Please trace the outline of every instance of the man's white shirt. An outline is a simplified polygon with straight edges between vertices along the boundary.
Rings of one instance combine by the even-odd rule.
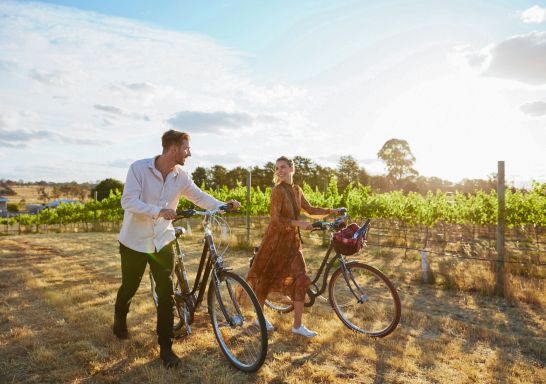
[[[121,205],[124,210],[124,217],[122,227],[119,236],[119,241],[128,248],[140,252],[152,253],[159,250],[176,238],[171,220],[166,220],[158,216],[161,209],[171,209],[176,210],[181,195],[198,206],[208,210],[216,209],[224,203],[201,191],[180,165],[176,165],[164,181],[162,175],[155,167],[155,158],[135,161],[130,167],[128,173],[121,200]]]

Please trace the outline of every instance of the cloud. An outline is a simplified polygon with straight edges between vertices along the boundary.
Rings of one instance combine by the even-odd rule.
[[[535,5],[520,13],[520,17],[523,22],[526,23],[539,24],[546,23],[546,8],[543,8],[537,5]]]
[[[17,63],[8,58],[6,59],[0,59],[0,70],[3,70],[8,72],[16,69],[17,67]]]
[[[251,126],[257,123],[275,123],[281,121],[276,116],[260,114],[256,116],[241,112],[230,113],[220,111],[214,112],[182,111],[177,113],[166,121],[173,127],[185,130],[194,131],[198,134],[207,133],[217,133],[232,129],[238,129]]]
[[[189,164],[191,167],[192,163],[197,163],[202,166],[205,165],[205,166],[222,165],[227,167],[231,167],[240,166],[243,164],[248,163],[248,160],[239,153],[235,152],[218,152],[220,153],[212,152],[203,152],[197,151],[191,158]],[[192,158],[195,156],[195,159]]]
[[[38,140],[47,140],[70,144],[85,145],[103,145],[108,143],[107,141],[81,138],[73,138],[68,136],[45,130],[33,130],[29,131],[21,130],[5,130],[1,124],[0,126],[0,146],[12,148],[25,148],[30,142]]]
[[[111,167],[127,169],[128,167],[136,160],[127,158],[122,158],[124,159],[118,159],[105,163],[106,166]]]
[[[141,120],[150,121],[150,119],[147,115],[143,115],[136,113],[129,113],[124,111],[117,107],[106,105],[96,104],[92,107],[98,110],[105,112],[111,115],[115,115],[125,117]],[[112,124],[106,118],[105,120],[108,124]]]
[[[59,170],[55,178],[63,179],[66,164],[73,157],[80,159],[97,159],[97,145],[108,144],[108,152],[101,161],[111,161],[112,172],[120,171],[124,164],[115,160],[148,156],[153,143],[157,143],[162,132],[171,125],[187,126],[188,122],[195,123],[201,132],[235,131],[240,133],[265,129],[279,122],[287,129],[303,126],[302,105],[307,96],[304,88],[274,81],[260,84],[250,77],[243,62],[247,57],[244,53],[222,45],[210,37],[196,33],[186,33],[163,29],[134,21],[68,7],[36,2],[0,0],[0,103],[3,119],[0,145],[16,155],[21,154],[19,162],[27,178],[44,156],[27,156],[28,147],[46,156]],[[95,174],[91,181],[104,177],[104,164],[94,163],[78,175],[78,180]],[[212,151],[223,150],[227,138],[222,135],[203,137]],[[236,144],[241,151],[258,152],[255,138]],[[0,166],[0,174],[10,174],[15,170],[4,162]],[[65,144],[92,145],[96,147],[78,147],[66,151]],[[184,111],[219,111],[199,114]],[[108,138],[106,142],[97,138]]]
[[[0,139],[0,147],[11,148],[21,148],[25,147],[24,145],[20,145],[11,143]]]
[[[119,108],[111,106],[105,105],[95,104],[93,107],[98,110],[100,110],[108,113],[120,115],[123,115],[123,112]]]
[[[132,91],[141,92],[153,92],[156,88],[151,84],[147,82],[138,82],[136,83],[123,83],[123,86],[128,89]]]
[[[524,104],[520,106],[520,110],[524,113],[535,117],[541,116],[545,116],[546,114],[546,102],[542,101],[537,101],[533,102],[529,102]]]
[[[460,66],[465,66],[471,69],[479,71],[483,76],[500,78],[514,80],[527,84],[535,85],[541,85],[546,84],[546,32],[532,32],[528,34],[513,36],[506,39],[497,44],[492,44],[478,50],[473,50],[466,46],[455,47],[450,55],[448,55],[448,60],[454,64]]]
[[[52,85],[63,86],[70,82],[69,81],[67,74],[61,71],[57,70],[52,71],[48,71],[40,69],[32,69],[29,74],[31,78],[45,85]]]
[[[516,80],[525,83],[535,85],[539,85],[546,84],[546,32],[535,32],[525,35],[510,37],[492,48],[489,53],[489,63],[483,75]]]

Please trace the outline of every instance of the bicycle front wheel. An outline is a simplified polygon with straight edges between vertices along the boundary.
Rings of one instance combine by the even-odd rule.
[[[329,299],[332,307],[339,318],[347,327],[357,332],[366,334],[373,337],[383,337],[394,331],[400,321],[401,311],[401,305],[398,293],[388,278],[381,272],[375,268],[365,264],[356,262],[348,262],[345,274],[342,266],[334,272],[329,284]]]
[[[218,274],[218,279],[213,278],[210,283],[208,291],[208,308],[215,336],[223,353],[227,357],[231,364],[240,370],[247,372],[253,372],[259,369],[264,362],[267,352],[268,337],[264,316],[256,296],[244,279],[234,273],[223,271]]]

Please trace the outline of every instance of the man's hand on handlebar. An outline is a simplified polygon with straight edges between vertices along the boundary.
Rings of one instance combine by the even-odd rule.
[[[237,200],[231,199],[230,199],[226,204],[220,207],[219,208],[220,211],[218,211],[222,214],[226,212],[234,211],[239,208],[241,207],[241,202],[240,204]]]
[[[173,220],[175,219],[177,215],[175,210],[169,209],[161,209],[158,215],[158,217],[161,217],[167,220]]]

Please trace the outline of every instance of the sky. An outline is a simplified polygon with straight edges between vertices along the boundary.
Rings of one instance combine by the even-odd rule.
[[[497,161],[505,160],[507,181],[517,186],[530,186],[531,180],[546,181],[546,1],[343,1],[139,1],[60,1],[38,2],[0,0],[0,179],[93,182],[110,177],[124,181],[130,163],[161,153],[161,134],[170,128],[190,132],[192,155],[184,167],[191,173],[197,166],[260,166],[282,155],[307,157],[324,166],[336,166],[340,156],[352,155],[369,174],[386,174],[385,164],[377,158],[377,151],[391,138],[407,140],[416,159],[415,168],[421,175],[459,181],[465,178],[486,178],[497,171]]]

